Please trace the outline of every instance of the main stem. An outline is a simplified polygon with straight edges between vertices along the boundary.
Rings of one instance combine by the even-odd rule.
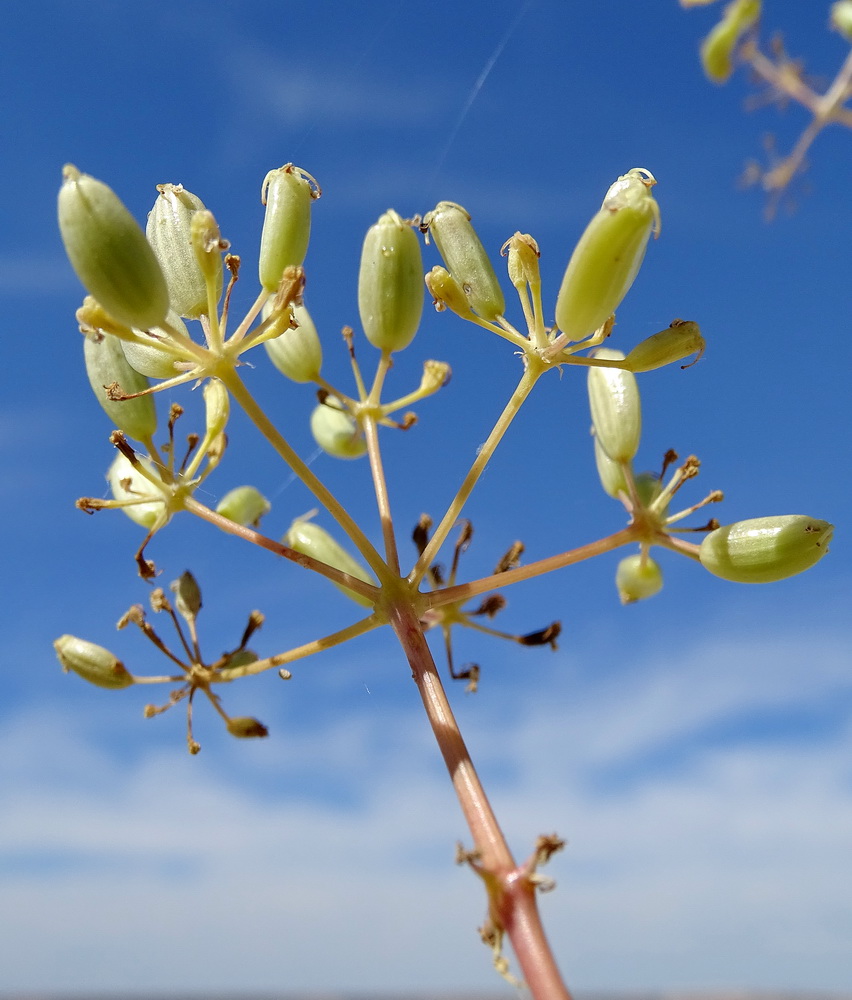
[[[572,1000],[563,982],[545,934],[538,911],[534,883],[528,870],[517,865],[508,846],[477,774],[450,706],[421,626],[412,608],[403,600],[390,607],[389,621],[403,648],[476,847],[477,869],[482,872],[488,891],[492,920],[508,937],[533,1000]]]

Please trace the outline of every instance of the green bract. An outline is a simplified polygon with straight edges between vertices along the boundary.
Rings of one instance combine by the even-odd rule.
[[[292,307],[292,316],[297,325],[291,328],[288,324],[278,336],[263,343],[272,362],[279,371],[294,382],[303,383],[314,381],[319,377],[322,364],[322,348],[316,328],[305,306],[295,303]],[[274,302],[270,299],[264,307],[263,318],[267,319],[274,309]]]
[[[602,448],[614,462],[628,462],[634,457],[638,449],[641,432],[641,405],[637,383],[634,374],[615,368],[590,367],[588,373],[588,392],[594,432]],[[598,349],[594,357],[607,360],[622,360],[624,356],[621,352],[609,349]]]
[[[100,687],[112,689],[121,689],[134,684],[134,678],[111,652],[103,647],[71,635],[65,634],[54,642],[54,647],[61,665],[65,672],[73,671],[84,679]]]
[[[142,441],[149,440],[156,431],[157,423],[156,409],[152,396],[146,395],[126,400],[111,400],[107,395],[106,387],[117,383],[124,395],[141,392],[148,388],[148,380],[131,366],[125,356],[121,340],[110,334],[84,336],[84,355],[88,379],[98,401],[114,424],[129,437]]]
[[[470,221],[470,216],[462,206],[448,201],[443,201],[425,216],[421,228],[432,237],[451,275],[462,289],[473,311],[484,319],[493,321],[505,312],[505,300],[496,275],[487,254]]]
[[[362,249],[358,283],[358,301],[360,318],[365,335],[372,345],[382,351],[400,351],[409,345],[419,327],[424,301],[423,268],[419,239],[409,224],[393,210],[387,210],[367,232]]]
[[[320,196],[320,190],[311,176],[289,162],[277,169],[268,172],[262,184],[261,200],[266,207],[259,256],[259,274],[261,285],[269,292],[276,292],[284,270],[288,266],[301,266],[306,255],[310,234],[312,201]]]
[[[201,200],[180,185],[164,184],[157,186],[159,195],[148,217],[146,235],[161,266],[167,285],[172,309],[181,317],[195,319],[208,312],[208,297],[205,279],[192,246],[191,224],[194,213],[205,208]],[[218,272],[217,290],[214,297],[218,303],[222,289],[222,268]]]
[[[298,552],[312,557],[364,582],[376,586],[376,581],[365,567],[341,547],[337,541],[325,530],[306,518],[300,518],[293,521],[287,533],[282,540],[284,544]],[[372,607],[373,602],[341,585],[335,584],[345,595],[363,606]]]
[[[58,199],[59,227],[69,260],[84,286],[114,319],[128,326],[145,329],[162,325],[169,308],[169,296],[166,281],[156,257],[143,232],[121,201],[108,186],[70,165],[63,168],[63,182]]]
[[[729,581],[743,583],[764,583],[777,581],[807,570],[814,565],[826,554],[834,529],[829,522],[800,515],[782,515],[745,520],[715,530],[708,534],[700,546],[699,555],[702,565],[715,575]]]
[[[569,341],[579,341],[594,333],[615,311],[631,286],[642,262],[651,232],[659,227],[659,208],[649,189],[656,183],[652,173],[642,168],[632,168],[609,188],[601,208],[584,231],[571,256],[558,294],[555,312],[556,324]]]

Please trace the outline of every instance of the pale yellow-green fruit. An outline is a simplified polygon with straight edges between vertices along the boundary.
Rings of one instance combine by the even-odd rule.
[[[100,687],[110,689],[122,689],[134,684],[134,678],[126,669],[120,660],[105,648],[94,643],[67,634],[62,636],[54,642],[55,651],[62,667],[65,672],[73,672],[87,681]]]
[[[181,373],[182,369],[175,367],[178,362],[174,355],[164,349],[163,342],[169,340],[169,332],[162,328],[153,328],[147,331],[134,330],[141,341],[122,340],[122,345],[127,362],[139,373],[150,378],[163,379],[173,378]],[[186,325],[176,312],[170,310],[167,319],[168,325],[184,335],[187,339],[191,339]]]
[[[58,219],[61,234],[69,260],[85,288],[116,321],[131,327],[146,329],[160,325],[166,317],[169,307],[168,287],[159,263],[141,228],[115,193],[106,185],[69,164],[63,168],[63,180],[58,199]]]
[[[159,262],[168,287],[171,308],[181,317],[195,319],[208,312],[208,297],[207,284],[192,244],[192,218],[196,212],[205,209],[203,201],[180,185],[164,184],[156,186],[159,194],[147,219],[146,236]],[[223,287],[223,268],[214,273],[214,301],[218,303]]]
[[[676,320],[667,328],[638,343],[627,355],[626,359],[630,372],[639,373],[651,371],[686,358],[696,353],[698,360],[704,352],[705,343],[697,323],[692,321]]]
[[[583,340],[602,326],[618,307],[634,281],[643,260],[650,235],[659,225],[659,208],[651,193],[651,188],[656,182],[652,174],[643,168],[633,168],[611,185],[600,209],[585,229],[572,254],[566,269],[557,299],[555,311],[556,324],[570,342]]]
[[[505,302],[502,290],[487,253],[471,223],[469,213],[460,205],[447,201],[443,201],[424,217],[422,228],[433,240],[449,272],[462,289],[472,310],[483,319],[492,321],[505,312]]]
[[[343,459],[353,459],[363,456],[367,450],[367,444],[356,420],[343,408],[341,403],[332,397],[328,398],[313,410],[310,420],[311,431],[318,445],[330,455]]]
[[[741,521],[715,530],[707,535],[700,546],[699,555],[702,565],[715,575],[729,581],[743,583],[764,583],[778,581],[805,571],[817,563],[827,552],[834,528],[829,522],[800,515],[784,515],[763,517]]]
[[[157,417],[153,396],[147,395],[125,400],[112,400],[107,397],[106,387],[117,383],[123,393],[129,395],[143,391],[149,387],[148,380],[131,366],[125,356],[121,339],[111,334],[84,336],[84,355],[88,379],[98,401],[115,426],[132,439],[144,441],[152,437],[157,427]]]
[[[742,37],[759,19],[761,8],[761,0],[734,0],[724,10],[723,17],[701,43],[700,56],[705,75],[712,81],[718,83],[725,83],[733,71],[733,58],[736,47]]]
[[[114,500],[134,502],[120,508],[130,519],[146,529],[150,529],[166,517],[166,503],[170,496],[170,492],[164,483],[160,489],[140,473],[123,453],[119,452],[108,470],[107,477]],[[149,459],[138,455],[136,460],[158,479],[155,468]]]
[[[266,206],[259,255],[259,276],[262,287],[272,293],[277,291],[284,269],[289,266],[300,266],[305,258],[310,236],[312,203],[319,195],[319,189],[309,174],[289,163],[267,173],[262,184],[261,201]]]
[[[293,521],[287,533],[282,540],[284,544],[298,552],[316,559],[357,579],[375,586],[377,581],[362,564],[352,556],[326,531],[314,522],[304,518],[300,518]],[[340,584],[334,584],[349,598],[365,607],[373,607],[373,602]]]
[[[323,357],[321,344],[316,328],[308,311],[303,304],[293,304],[292,309],[296,327],[285,326],[279,335],[270,340],[264,341],[264,346],[272,362],[281,373],[294,382],[301,383],[315,381],[320,375]],[[267,319],[273,311],[274,302],[270,299],[263,309],[263,318]]]
[[[663,585],[663,578],[659,565],[646,554],[634,554],[621,560],[618,566],[616,574],[616,587],[622,604],[629,604],[652,597],[661,590]]]
[[[587,380],[590,407],[594,431],[602,449],[615,462],[630,462],[637,452],[641,433],[641,406],[637,382],[634,374],[616,368],[600,367],[589,367]],[[610,349],[598,349],[593,356],[606,360],[624,360],[621,352]]]
[[[261,518],[271,510],[271,504],[254,486],[247,485],[233,488],[222,498],[216,508],[217,513],[244,526],[257,526]]]
[[[394,211],[389,209],[367,232],[362,249],[358,282],[358,305],[362,327],[369,342],[379,350],[390,352],[402,350],[409,345],[419,327],[424,301],[423,268],[419,237],[407,222]]]

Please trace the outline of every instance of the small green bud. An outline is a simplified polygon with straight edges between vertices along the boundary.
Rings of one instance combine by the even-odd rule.
[[[141,392],[148,388],[148,380],[134,369],[126,359],[121,340],[110,334],[84,336],[84,355],[88,379],[98,401],[113,423],[129,437],[143,441],[150,439],[156,431],[157,418],[154,400],[150,395],[124,400],[110,400],[105,388],[117,382],[124,395]]]
[[[456,280],[444,267],[435,266],[425,276],[425,284],[432,297],[436,311],[442,311],[448,308],[453,312],[463,318],[470,319],[474,315],[464,291]]]
[[[206,383],[203,390],[206,414],[206,423],[205,436],[211,440],[221,434],[226,427],[230,412],[230,397],[227,389],[219,379],[213,378]]]
[[[618,566],[616,574],[616,586],[622,604],[629,604],[651,597],[660,591],[663,585],[662,573],[657,563],[646,554],[635,554],[622,559]]]
[[[172,309],[181,317],[195,319],[208,311],[207,285],[192,245],[191,224],[194,213],[205,208],[202,200],[179,185],[163,184],[157,186],[159,195],[148,217],[146,235],[161,266],[168,288]],[[223,277],[220,267],[213,278],[218,278],[216,301],[221,297]]]
[[[320,197],[321,192],[315,180],[303,170],[290,163],[268,172],[262,184],[261,199],[266,208],[260,246],[259,275],[262,287],[272,293],[276,292],[284,270],[288,266],[300,266],[305,259],[310,235],[312,201]]]
[[[97,686],[110,689],[122,689],[134,684],[134,678],[111,652],[103,647],[71,635],[65,634],[54,642],[54,649],[65,673],[72,671],[84,679]]]
[[[830,25],[832,29],[837,31],[848,41],[852,42],[852,0],[840,0],[832,4],[830,14]]]
[[[231,246],[228,241],[222,238],[218,224],[212,212],[206,209],[199,209],[192,213],[189,222],[191,245],[202,279],[221,289],[223,264],[221,254]]]
[[[594,445],[594,452],[597,471],[604,490],[609,496],[616,498],[622,493],[627,496],[629,492],[623,466],[609,457],[601,445],[597,435],[593,435]]]
[[[652,174],[643,168],[633,168],[611,185],[598,212],[586,228],[572,254],[563,278],[556,304],[555,315],[557,325],[570,341],[582,341],[602,326],[616,310],[632,285],[643,260],[651,231],[659,231],[660,212],[650,190],[656,182]]]
[[[232,489],[222,498],[216,508],[217,513],[243,526],[257,526],[261,518],[270,511],[271,507],[269,502],[255,487],[246,485]]]
[[[449,272],[463,290],[473,311],[486,320],[492,321],[505,312],[505,301],[499,282],[486,252],[470,221],[470,215],[461,205],[447,201],[443,201],[424,217],[421,229],[431,236]]]
[[[312,521],[305,518],[298,518],[292,522],[288,531],[282,540],[284,544],[298,552],[309,556],[368,584],[376,586],[376,580],[362,564],[341,547],[331,535]],[[373,607],[373,602],[341,585],[334,584],[348,597],[365,607]]]
[[[124,354],[132,368],[149,378],[164,379],[172,378],[180,374],[182,370],[175,367],[177,361],[174,356],[163,349],[162,342],[169,339],[170,335],[168,331],[162,328],[153,328],[149,331],[133,330],[144,342],[122,340]],[[167,319],[169,326],[191,339],[187,327],[177,313],[170,309]]]
[[[312,433],[318,445],[329,454],[335,457],[346,459],[353,459],[362,456],[367,451],[367,445],[357,422],[336,398],[329,396],[323,403],[317,406],[311,414],[310,425]]]
[[[164,516],[165,504],[170,494],[165,486],[160,490],[138,471],[125,455],[119,452],[108,470],[107,477],[114,499],[121,502],[135,501],[121,508],[130,519],[146,529],[152,529]],[[137,455],[137,461],[156,477],[155,467],[148,459]]]
[[[827,552],[834,528],[829,522],[800,515],[783,515],[744,520],[715,530],[707,535],[700,546],[699,555],[702,565],[715,575],[729,581],[743,583],[764,583],[777,581],[807,570],[818,562]]]
[[[69,164],[63,168],[63,182],[58,199],[58,221],[65,249],[73,268],[84,286],[114,319],[126,325],[145,329],[160,325],[165,319],[169,306],[168,288],[157,258],[136,221],[114,192],[106,185]]]
[[[718,83],[725,83],[733,71],[733,57],[734,51],[743,35],[758,21],[761,9],[761,0],[734,0],[725,8],[722,20],[715,26],[702,43],[700,50],[701,61],[706,76],[712,81]]]
[[[539,265],[540,251],[537,243],[531,235],[517,232],[504,244],[500,254],[507,256],[508,275],[514,287],[521,290],[526,284],[534,288],[540,286],[540,270]]]
[[[263,342],[271,360],[277,369],[288,378],[297,383],[304,383],[318,380],[321,371],[322,361],[322,347],[316,328],[305,306],[301,304],[292,304],[292,316],[297,326],[290,327],[289,311],[282,315],[282,332],[272,339]],[[266,320],[273,312],[274,302],[270,299],[264,307],[263,316]]]
[[[660,476],[652,472],[645,472],[634,475],[634,484],[639,502],[645,508],[649,507],[656,501],[663,491],[663,485]],[[669,505],[666,505],[663,510],[658,512],[660,516],[664,516]]]
[[[362,249],[358,283],[358,305],[363,330],[370,343],[379,350],[390,352],[402,350],[410,344],[419,326],[424,302],[423,269],[419,238],[408,223],[392,210],[387,210],[367,232]]]
[[[268,728],[256,719],[249,717],[231,717],[227,723],[227,731],[237,738],[260,738],[268,736]]]
[[[194,576],[189,571],[185,571],[179,579],[171,583],[170,588],[175,595],[177,610],[188,621],[195,618],[198,614],[202,607],[202,598],[200,588]]]
[[[637,452],[641,433],[641,406],[637,382],[634,374],[615,368],[590,367],[588,371],[588,390],[591,413],[595,435],[606,454],[615,462],[630,462]],[[621,352],[609,349],[600,349],[595,352],[595,357],[608,360],[620,360],[624,357]]]
[[[626,359],[630,371],[634,373],[647,372],[681,360],[697,353],[695,361],[699,360],[705,350],[705,343],[697,323],[676,319],[664,330],[642,341],[629,352]]]

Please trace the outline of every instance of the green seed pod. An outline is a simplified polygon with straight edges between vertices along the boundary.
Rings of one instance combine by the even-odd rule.
[[[722,20],[715,26],[702,43],[700,50],[700,57],[705,74],[712,82],[725,83],[733,71],[733,57],[734,51],[743,35],[756,23],[760,15],[761,0],[734,0],[725,8]]]
[[[652,174],[643,168],[632,168],[609,188],[601,208],[586,228],[573,252],[564,275],[556,303],[555,316],[557,325],[570,341],[580,341],[591,335],[605,323],[618,307],[630,288],[642,263],[651,231],[659,231],[660,210],[650,190],[656,182]]]
[[[201,200],[180,185],[163,184],[157,186],[159,195],[148,217],[146,235],[159,262],[167,284],[172,309],[181,317],[195,319],[208,312],[207,284],[192,245],[191,224],[194,213],[205,208]],[[216,302],[221,297],[223,280],[221,267],[213,277],[217,282]]]
[[[282,540],[284,544],[298,552],[312,557],[357,579],[375,586],[377,581],[362,564],[341,547],[337,541],[325,530],[311,521],[304,518],[299,518],[293,521],[288,531]],[[362,606],[373,607],[373,602],[341,585],[334,584],[348,597]]]
[[[658,564],[646,554],[635,554],[622,559],[618,566],[616,574],[616,586],[622,604],[630,604],[650,597],[661,591],[663,584],[662,574]]]
[[[227,731],[233,736],[237,738],[260,738],[268,736],[268,731],[267,727],[257,720],[251,717],[232,717],[227,722]]]
[[[419,238],[409,224],[393,210],[387,210],[367,232],[362,249],[358,283],[358,305],[363,330],[370,343],[379,350],[390,352],[402,350],[410,344],[419,326],[424,302],[423,269]]]
[[[188,570],[183,573],[179,579],[171,583],[170,588],[175,595],[177,610],[187,620],[195,619],[202,607],[202,597],[200,588],[194,576]]]
[[[216,508],[217,513],[243,526],[257,526],[261,518],[271,510],[271,504],[255,487],[246,485],[232,489],[222,498]]]
[[[167,284],[157,259],[143,232],[117,195],[106,185],[69,164],[63,168],[63,182],[58,199],[58,221],[67,255],[78,277],[85,287],[114,319],[126,325],[145,329],[161,325],[168,311],[169,301]]]
[[[320,189],[311,175],[290,163],[268,172],[262,184],[261,199],[266,208],[260,246],[259,275],[262,287],[272,293],[276,292],[284,270],[288,266],[300,266],[305,259],[310,235],[312,201],[320,197]]]
[[[650,507],[662,493],[663,485],[660,476],[651,472],[644,472],[634,475],[634,483],[639,503],[646,508]],[[659,517],[664,517],[668,509],[668,503],[661,510],[657,512]]]
[[[295,382],[300,383],[315,381],[319,378],[322,364],[322,347],[316,328],[305,306],[293,303],[292,313],[296,326],[290,328],[288,315],[285,315],[286,324],[280,334],[272,339],[264,342],[265,349],[276,368],[285,376]],[[267,319],[273,311],[274,303],[271,299],[264,305],[263,318]]]
[[[350,459],[361,457],[367,450],[366,442],[356,420],[345,410],[340,402],[332,397],[328,397],[325,402],[317,406],[312,413],[310,420],[311,431],[318,445],[329,454],[337,458]]]
[[[492,321],[505,312],[505,300],[496,275],[487,254],[470,221],[470,216],[462,206],[448,201],[443,201],[425,216],[421,228],[431,236],[449,272],[462,288],[473,311],[485,320]]]
[[[827,552],[834,528],[829,522],[800,515],[765,516],[742,521],[711,531],[700,545],[699,555],[702,565],[715,575],[729,581],[743,583],[764,583],[777,581],[807,570],[818,562]]]
[[[84,336],[84,357],[89,382],[98,401],[116,427],[120,429],[130,438],[143,441],[150,439],[157,430],[157,417],[153,397],[148,395],[126,400],[112,400],[108,398],[105,388],[117,382],[124,394],[140,393],[149,387],[148,379],[131,367],[125,356],[121,340],[110,334]]]
[[[203,390],[203,395],[205,404],[206,420],[205,436],[211,440],[215,438],[223,432],[228,422],[230,411],[230,397],[227,389],[219,379],[212,378],[206,383]]]
[[[840,0],[832,4],[830,14],[830,24],[832,29],[837,31],[848,41],[852,41],[852,0]]]
[[[164,517],[165,503],[169,493],[165,485],[160,491],[144,476],[140,473],[123,453],[119,452],[108,470],[107,477],[114,499],[118,501],[134,501],[145,500],[146,502],[136,502],[120,508],[130,519],[146,529],[151,529]],[[136,460],[152,474],[156,476],[155,468],[150,460],[138,455]]]
[[[697,323],[692,321],[674,320],[668,328],[642,341],[629,352],[626,359],[631,372],[636,373],[647,372],[684,359],[697,353],[696,362],[704,354],[705,343]]]
[[[630,462],[637,452],[641,433],[641,406],[637,382],[634,374],[615,368],[590,367],[588,371],[588,390],[591,414],[596,437],[606,454],[615,462]],[[620,360],[624,357],[621,352],[608,349],[600,349],[595,352],[595,357],[608,360]]]
[[[176,360],[173,355],[163,350],[162,341],[169,339],[169,332],[161,328],[153,328],[149,331],[133,330],[144,342],[140,342],[125,340],[121,341],[125,356],[131,367],[141,374],[150,378],[163,379],[172,378],[180,374],[182,370],[175,368]],[[190,339],[189,331],[183,321],[176,312],[170,310],[167,319],[168,324]]]
[[[103,647],[71,635],[65,634],[54,642],[54,648],[64,672],[73,672],[89,682],[103,688],[114,689],[126,688],[134,683],[134,678],[111,652]]]

